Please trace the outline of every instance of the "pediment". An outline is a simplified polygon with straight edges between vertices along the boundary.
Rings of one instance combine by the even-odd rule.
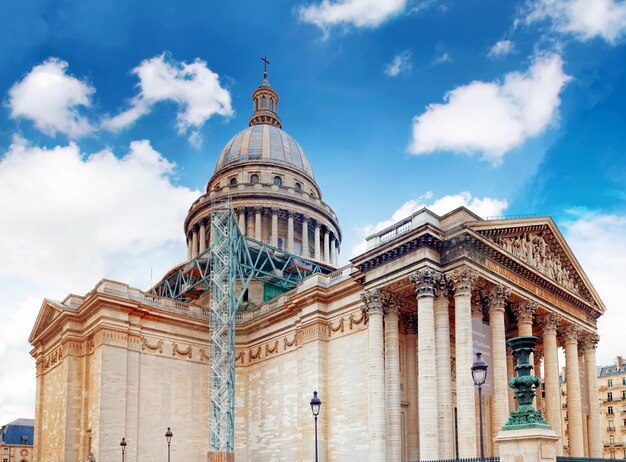
[[[32,344],[35,339],[50,325],[60,316],[63,311],[63,307],[59,303],[49,299],[45,299],[43,302],[29,338],[29,342]]]
[[[601,312],[605,311],[604,305],[585,273],[560,232],[554,223],[550,218],[531,218],[511,220],[495,220],[491,222],[476,222],[469,227],[492,243],[509,256],[560,287],[597,308]]]

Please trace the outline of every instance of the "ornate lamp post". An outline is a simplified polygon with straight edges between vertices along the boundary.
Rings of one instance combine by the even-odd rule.
[[[313,392],[313,397],[310,402],[310,404],[315,423],[315,462],[318,462],[318,451],[317,422],[317,418],[319,414],[322,403],[318,396],[317,390]]]
[[[533,399],[535,395],[535,388],[539,386],[540,382],[538,378],[531,374],[533,367],[529,361],[530,354],[534,351],[534,347],[539,340],[539,338],[532,336],[523,336],[509,339],[506,343],[511,349],[517,364],[515,368],[517,372],[517,377],[512,378],[508,385],[515,390],[516,399],[518,403],[518,408],[510,416],[506,424],[504,425],[503,430],[509,430],[529,428],[550,428],[543,416],[541,412],[533,407]]]
[[[168,450],[168,462],[170,462],[170,447],[173,434],[169,426],[166,431],[165,436],[167,440]]]
[[[481,359],[482,353],[477,351],[476,358],[471,368],[472,377],[475,385],[478,387],[479,401],[479,415],[480,437],[480,460],[483,461],[484,459],[483,425],[482,402],[482,386],[486,381],[488,365]]]
[[[127,445],[127,442],[125,441],[125,437],[123,437],[120,443],[121,450],[122,454],[122,462],[126,461],[125,460],[125,449]]]

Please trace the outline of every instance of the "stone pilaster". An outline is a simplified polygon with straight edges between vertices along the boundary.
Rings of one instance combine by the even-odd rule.
[[[293,212],[287,212],[287,251],[294,254],[294,217]]]
[[[419,460],[419,438],[418,421],[419,417],[418,398],[417,371],[417,317],[416,313],[406,313],[402,316],[402,320],[406,333],[405,339],[406,349],[406,364],[405,377],[406,389],[405,394],[408,404],[406,414],[406,424],[407,428],[406,435],[407,460]]]
[[[303,258],[310,258],[309,246],[308,233],[308,224],[310,220],[309,218],[305,217],[303,217],[302,226],[302,254],[301,254]]]
[[[471,315],[471,294],[472,288],[478,276],[477,272],[469,267],[464,266],[454,270],[448,274],[448,278],[451,282],[454,291],[455,309],[455,326],[456,378],[457,424],[459,431],[458,438],[459,458],[473,458],[477,456],[476,418],[475,409],[476,409],[474,384],[471,374],[471,367],[473,363],[473,349]]]
[[[544,371],[546,419],[548,423],[560,438],[562,434],[561,423],[561,407],[559,374],[557,348],[557,327],[560,323],[562,319],[556,314],[552,313],[542,317],[540,324],[543,334]],[[557,454],[562,454],[562,443],[557,446]]]
[[[320,233],[320,225],[317,221],[315,224],[314,231],[314,256],[315,260],[320,261],[321,259],[320,238],[321,240]]]
[[[568,423],[569,451],[571,457],[584,457],[583,427],[582,416],[582,408],[580,378],[578,351],[578,339],[580,332],[580,327],[574,324],[570,324],[565,329],[562,335],[562,341],[565,347],[566,365],[567,401],[568,409]]]
[[[582,347],[585,359],[590,408],[588,436],[589,446],[589,458],[603,458],[603,446],[601,438],[599,401],[597,381],[596,360],[596,347],[600,337],[596,334],[588,334],[582,341]]]
[[[418,341],[418,380],[419,394],[420,460],[439,460],[438,425],[433,424],[438,421],[437,392],[434,310],[434,284],[443,276],[429,267],[417,271],[408,277],[415,288],[417,299],[417,314],[419,330]]]
[[[274,247],[278,247],[278,209],[276,208],[272,208],[271,211],[271,240],[270,244]]]
[[[490,322],[490,328],[492,339],[492,366],[494,394],[492,412],[492,435],[496,435],[500,431],[507,420],[510,413],[509,406],[509,391],[507,371],[507,350],[505,332],[505,305],[507,300],[511,293],[510,289],[502,285],[496,285],[490,292],[489,296],[490,306],[489,310]]]
[[[385,316],[384,323],[385,363],[386,405],[386,461],[391,462],[402,462],[401,408],[399,356],[399,336],[398,301],[393,294],[385,294],[383,304]]]
[[[454,459],[454,445],[450,443],[454,440],[454,411],[452,397],[452,375],[450,366],[451,360],[449,314],[449,297],[450,293],[446,277],[442,276],[436,280],[435,287],[434,312],[436,363],[437,389],[438,421],[438,447],[440,459]]]
[[[203,220],[200,224],[199,233],[199,253],[205,252],[206,248],[206,225],[204,221]]]
[[[325,263],[329,263],[330,261],[330,233],[328,229],[327,228],[324,234],[324,253],[323,258]]]
[[[361,297],[368,317],[368,384],[369,454],[369,462],[375,462],[384,461],[386,456],[385,394],[384,349],[383,326],[383,294],[378,288],[361,293]]]
[[[262,208],[260,207],[255,207],[254,212],[255,210],[255,220],[254,239],[261,241],[262,239]]]

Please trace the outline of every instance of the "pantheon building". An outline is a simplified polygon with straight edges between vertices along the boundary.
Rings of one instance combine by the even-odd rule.
[[[507,381],[514,375],[514,363],[505,341],[524,334],[541,338],[532,361],[544,385],[536,401],[554,431],[561,436],[561,406],[567,397],[568,434],[560,450],[573,456],[602,457],[596,374],[597,321],[606,309],[551,217],[484,220],[463,207],[440,216],[425,208],[367,239],[367,250],[342,267],[337,264],[343,236],[338,217],[324,200],[305,150],[283,129],[278,113],[279,96],[265,78],[252,94],[253,110],[248,127],[236,134],[222,150],[204,194],[191,205],[184,226],[188,251],[156,287],[161,287],[176,275],[196,271],[194,266],[212,245],[212,215],[217,204],[230,204],[239,232],[257,247],[300,257],[299,263],[272,273],[279,277],[299,266],[320,269],[286,290],[267,280],[254,279],[240,295],[235,325],[234,458],[237,462],[306,461],[314,460],[314,423],[309,402],[315,389],[322,401],[317,427],[319,461],[406,461],[469,458],[478,456],[478,397],[470,369],[478,351],[490,366],[482,400],[486,455],[498,455],[494,439],[516,405]],[[44,301],[30,337],[37,378],[34,462],[119,461],[123,436],[126,462],[166,460],[166,429],[172,429],[171,460],[191,462],[213,460],[209,430],[212,415],[211,342],[210,292],[189,290],[178,299],[151,288],[138,289],[119,281],[101,280],[88,294]],[[559,372],[564,368],[568,397],[559,395]]]

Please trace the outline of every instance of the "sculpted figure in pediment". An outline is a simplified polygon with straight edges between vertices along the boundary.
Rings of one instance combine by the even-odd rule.
[[[494,240],[495,243],[517,258],[529,265],[556,282],[564,288],[579,294],[579,288],[575,278],[568,268],[564,267],[559,255],[552,251],[544,238],[541,234],[526,233],[510,237],[497,236]]]

